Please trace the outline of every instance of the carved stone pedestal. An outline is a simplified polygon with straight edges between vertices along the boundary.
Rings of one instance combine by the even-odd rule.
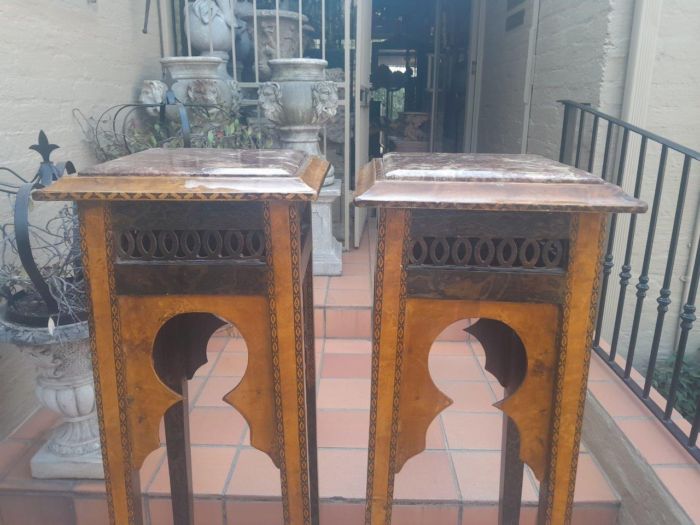
[[[341,181],[335,181],[332,185],[323,187],[317,200],[312,206],[312,225],[314,250],[313,255],[313,275],[342,275],[342,244],[334,238],[332,231],[332,205],[341,196]]]

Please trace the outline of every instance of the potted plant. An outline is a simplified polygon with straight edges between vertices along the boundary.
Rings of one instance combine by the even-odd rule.
[[[185,147],[255,149],[274,147],[276,140],[270,125],[255,124],[240,113],[240,99],[222,101],[207,95],[213,93],[208,90],[204,80],[200,81],[183,100],[160,81],[145,81],[139,103],[112,106],[96,117],[87,117],[78,109],[74,109],[74,116],[81,127],[88,143],[99,161],[106,161],[150,148],[161,147]]]

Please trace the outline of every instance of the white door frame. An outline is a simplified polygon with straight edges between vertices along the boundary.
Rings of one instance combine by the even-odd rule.
[[[349,251],[350,247],[351,221],[350,209],[353,199],[353,192],[350,187],[351,149],[351,111],[352,107],[351,100],[352,95],[351,88],[351,78],[353,73],[350,68],[351,58],[351,21],[352,5],[351,0],[343,0],[344,12],[344,130],[344,144],[343,203],[344,249]]]
[[[435,150],[435,143],[437,115],[439,88],[440,68],[439,70],[440,58],[440,45],[442,26],[442,0],[435,0],[435,25],[433,45],[432,68],[429,68],[430,84],[432,88],[431,95],[430,127],[429,142],[429,149],[431,153]]]
[[[470,18],[470,38],[468,54],[469,59],[465,108],[464,139],[463,152],[476,152],[478,147],[478,130],[480,99],[482,79],[483,53],[485,25],[485,0],[472,0]]]
[[[539,25],[540,0],[532,0],[531,17],[528,44],[528,49],[526,69],[526,75],[524,81],[524,87],[523,100],[524,104],[523,123],[521,142],[521,153],[527,153],[529,130],[532,95],[534,85],[536,54],[536,50]]]
[[[355,71],[353,87],[355,121],[354,134],[355,185],[361,168],[369,161],[369,128],[370,94],[371,90],[370,81],[372,54],[372,0],[355,0],[356,4],[355,64]],[[353,243],[355,248],[359,247],[365,226],[368,213],[368,209],[364,207],[355,207],[353,226]]]

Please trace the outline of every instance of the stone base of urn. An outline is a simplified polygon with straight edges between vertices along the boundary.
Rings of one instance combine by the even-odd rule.
[[[104,479],[104,474],[101,452],[99,450],[91,453],[77,456],[69,457],[60,456],[51,452],[48,441],[42,446],[32,458],[30,462],[30,468],[32,477],[40,479]]]
[[[63,416],[63,421],[51,433],[46,442],[32,458],[30,464],[32,476],[36,478],[104,479],[91,361],[87,322],[55,327],[52,334],[45,328],[28,327],[2,321],[0,325],[0,339],[15,345],[32,357],[36,365],[37,375],[36,395],[45,407]]]
[[[313,253],[313,275],[334,276],[342,274],[342,244],[335,239],[332,233],[332,205],[341,195],[341,181],[335,181],[332,185],[323,187],[317,200],[312,205]]]

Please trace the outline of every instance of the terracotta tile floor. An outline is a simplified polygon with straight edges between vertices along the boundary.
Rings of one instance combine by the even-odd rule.
[[[394,525],[444,524],[455,525],[496,523],[502,414],[491,405],[502,396],[502,389],[483,369],[483,351],[476,339],[465,339],[466,320],[449,327],[433,345],[429,369],[440,389],[453,399],[455,403],[434,420],[427,435],[427,451],[409,460],[397,476]],[[371,269],[375,231],[371,229],[359,249],[345,255],[344,276],[315,280],[319,459],[322,524],[361,524],[363,518],[369,414]],[[220,399],[239,382],[247,361],[244,341],[229,335],[216,335],[208,346],[209,362],[200,369],[190,385],[196,524],[201,525],[278,525],[281,521],[279,474],[268,457],[250,446],[248,429],[243,418]],[[31,480],[27,462],[56,419],[43,409],[28,420],[14,435],[0,444],[0,522],[4,525],[100,525],[107,522],[103,482],[58,480]],[[616,524],[619,500],[594,460],[584,449],[580,457],[574,524]],[[657,432],[645,435],[636,445],[658,461],[653,465],[662,479],[690,504],[698,503],[691,486],[698,487],[699,472],[663,440],[666,436]],[[652,422],[633,396],[628,396],[604,366],[594,359],[591,390],[633,434],[642,434],[636,426]],[[148,457],[141,471],[147,525],[171,524],[167,464],[162,446]],[[529,470],[524,479],[522,524],[534,524],[538,485]]]
[[[461,501],[470,504],[467,514],[476,512],[474,505],[483,505],[484,524],[493,519],[497,497],[501,416],[488,405],[496,400],[496,395],[477,359],[480,349],[475,341],[456,344],[450,341],[437,341],[431,359],[431,370],[446,392],[454,398],[455,404],[437,418],[428,433],[427,451],[409,461],[396,479],[396,497],[399,505],[395,523],[457,523]],[[222,337],[212,341],[210,356],[214,366],[204,366],[193,381],[202,385],[192,389],[194,401],[191,412],[193,481],[198,498],[196,509],[200,523],[221,523],[225,516],[233,523],[279,523],[279,474],[267,457],[249,446],[246,423],[235,411],[223,407],[220,397],[237,383],[245,363],[245,349],[239,340]],[[365,486],[369,383],[369,343],[362,340],[320,340],[319,406],[318,429],[321,497],[332,507],[325,512],[330,523],[358,523],[352,516],[360,516]],[[103,484],[94,482],[31,481],[26,463],[33,452],[32,439],[41,438],[56,419],[42,410],[0,447],[0,466],[10,467],[3,481],[3,487],[57,492],[77,492],[74,508],[77,523],[104,524]],[[141,472],[142,485],[147,495],[147,513],[151,524],[169,523],[167,466],[162,448],[150,455]],[[616,498],[590,457],[584,454],[576,501],[598,504],[608,523],[615,523]],[[534,505],[537,499],[537,487],[528,471],[523,492],[525,504]],[[13,508],[25,500],[3,495],[3,515],[12,516]],[[46,493],[48,503],[57,506],[61,500]],[[465,372],[463,381],[452,370]],[[247,498],[270,500],[244,503]],[[336,501],[351,500],[343,507]]]
[[[428,432],[427,451],[408,461],[396,480],[397,511],[394,523],[452,523],[481,511],[481,519],[464,523],[493,523],[497,499],[500,452],[501,413],[489,406],[498,398],[478,360],[481,350],[476,341],[460,342],[436,341],[430,362],[431,372],[442,389],[456,402],[435,420]],[[219,336],[211,341],[210,364],[199,369],[191,390],[194,398],[190,414],[194,487],[197,497],[198,523],[231,523],[279,524],[279,473],[267,456],[249,446],[248,429],[242,417],[219,399],[237,384],[245,367],[246,352],[239,339]],[[318,377],[318,430],[321,497],[328,508],[323,511],[327,523],[359,523],[365,490],[369,393],[369,344],[366,340],[320,339],[318,347],[320,370]],[[38,520],[43,518],[44,504],[63,508],[63,499],[70,500],[78,525],[106,523],[102,482],[42,481],[30,480],[27,462],[36,447],[33,440],[42,438],[56,420],[47,411],[39,411],[12,438],[0,444],[0,469],[4,467],[0,499],[3,514],[12,517],[25,497],[9,496],[8,489],[41,491],[43,495],[36,511]],[[163,446],[149,456],[141,471],[142,486],[147,496],[146,512],[151,524],[170,523],[169,480]],[[595,504],[604,523],[615,523],[618,500],[588,453],[582,455],[576,498],[583,510]],[[527,472],[522,494],[528,508],[537,504],[537,485],[531,473]],[[529,523],[535,516],[530,510],[524,513],[523,523]],[[74,521],[55,521],[50,523],[70,523]]]

